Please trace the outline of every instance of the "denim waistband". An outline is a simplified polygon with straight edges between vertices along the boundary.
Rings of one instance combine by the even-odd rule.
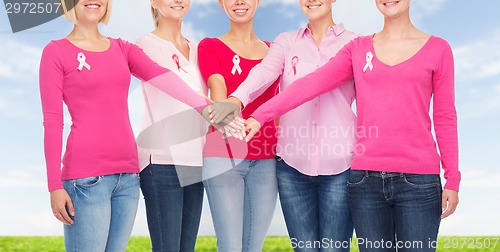
[[[387,177],[403,177],[404,175],[404,173],[398,172],[391,172],[379,171],[361,170],[355,170],[356,172],[360,172],[364,173],[366,177]]]
[[[406,175],[413,175],[432,176],[439,176],[439,174],[414,174],[398,172],[389,172],[381,171],[361,170],[351,170],[351,172],[357,172],[364,173],[364,176],[369,177],[379,177],[383,178],[396,177],[403,177]]]

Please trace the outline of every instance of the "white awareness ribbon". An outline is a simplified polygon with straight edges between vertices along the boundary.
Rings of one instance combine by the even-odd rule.
[[[86,62],[85,63],[86,57],[82,52],[79,52],[77,56],[77,59],[80,64],[79,63],[78,70],[81,71],[82,71],[83,67],[87,68],[87,70],[90,70],[91,66]]]
[[[373,69],[373,67],[372,60],[374,56],[373,55],[371,52],[367,52],[366,57],[366,64],[363,69],[363,72],[367,72],[365,71],[369,68],[371,72]]]
[[[240,74],[242,73],[242,70],[239,64],[240,63],[240,59],[238,55],[234,55],[233,60],[232,59],[233,64],[234,64],[232,69],[231,71],[232,75],[235,75],[236,70],[237,71],[239,75]]]

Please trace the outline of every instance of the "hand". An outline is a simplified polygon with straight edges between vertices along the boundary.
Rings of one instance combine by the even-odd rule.
[[[444,189],[442,195],[442,212],[441,219],[443,219],[453,214],[456,209],[459,202],[458,192],[456,191],[451,190],[447,189]]]
[[[201,115],[222,133],[224,133],[222,128],[226,128],[231,132],[238,132],[242,131],[244,135],[244,120],[239,117],[239,106],[233,103],[225,102],[221,102],[217,103],[213,103],[204,108]],[[229,111],[230,113],[222,118],[219,118],[216,122],[213,118],[214,109],[218,110],[225,109],[224,113]]]
[[[240,140],[242,140],[245,138],[246,134],[245,130],[244,125],[245,120],[240,117],[236,117],[233,121],[228,124],[224,125],[221,125],[222,123],[218,125],[220,127],[219,130],[223,134],[223,138],[226,138],[231,136],[236,138]]]
[[[221,122],[228,117],[231,121],[232,120],[238,116],[240,116],[239,115],[241,111],[241,107],[238,100],[236,98],[232,97],[221,102],[217,102],[213,104],[211,104],[210,113],[209,118],[210,116],[210,122],[213,124],[217,124]]]
[[[249,142],[256,133],[260,130],[261,126],[261,125],[258,121],[251,117],[245,121],[245,130],[249,132],[245,138],[246,142]]]
[[[70,216],[75,216],[75,211],[71,199],[67,193],[64,189],[58,189],[50,192],[50,196],[51,204],[52,211],[55,217],[64,224],[69,225],[75,224],[74,223]]]

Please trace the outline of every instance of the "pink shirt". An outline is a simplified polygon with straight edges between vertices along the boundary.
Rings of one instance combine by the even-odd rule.
[[[142,85],[145,102],[145,110],[140,132],[137,138],[139,157],[139,166],[142,171],[150,162],[154,164],[173,164],[187,166],[202,166],[204,138],[206,133],[207,123],[200,115],[189,106],[175,99],[154,87],[149,85]],[[137,40],[137,45],[153,60],[163,67],[170,69],[180,77],[193,90],[203,96],[207,96],[207,89],[199,70],[198,65],[197,51],[198,44],[194,42],[189,42],[190,53],[188,59],[169,41],[150,33]]]
[[[358,138],[353,158],[352,169],[421,174],[439,174],[441,164],[447,181],[444,188],[459,191],[460,173],[458,169],[458,151],[457,120],[454,102],[454,65],[451,47],[445,40],[432,35],[424,46],[411,58],[399,64],[392,66],[387,65],[377,59],[373,45],[373,36],[366,36],[355,39],[347,45],[330,61],[316,71],[296,81],[281,93],[256,110],[252,116],[262,123],[280,115],[317,96],[338,87],[354,76],[356,86],[358,120],[357,125]],[[429,112],[431,97],[433,101],[433,124],[440,155],[438,154],[432,133]]]
[[[355,97],[354,84],[353,80],[348,80],[343,86],[318,96],[281,116],[279,121],[277,154],[288,164],[300,172],[310,176],[338,174],[348,169],[351,165],[353,148],[356,140],[355,128],[356,124],[356,117],[352,110],[351,105]],[[272,43],[268,53],[261,63],[254,67],[247,78],[231,96],[237,97],[245,106],[269,87],[276,79],[280,78],[280,89],[283,90],[296,80],[315,70],[326,63],[332,57],[347,43],[359,35],[346,31],[342,23],[329,28],[319,47],[316,43],[309,28],[303,28],[297,31],[282,33]]]
[[[62,180],[122,173],[139,173],[136,144],[129,120],[127,100],[131,75],[132,74],[165,92],[199,110],[209,103],[204,97],[199,96],[191,89],[175,74],[159,66],[145,55],[143,51],[133,44],[122,40],[110,38],[110,47],[102,52],[93,52],[80,49],[66,39],[51,41],[44,49],[40,65],[40,88],[44,125],[44,144],[49,190],[62,189]],[[67,142],[61,168],[63,120],[63,102],[67,105],[72,121],[71,129]]]

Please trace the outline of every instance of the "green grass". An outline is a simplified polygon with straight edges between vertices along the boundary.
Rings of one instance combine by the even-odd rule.
[[[62,237],[0,237],[0,252],[64,252],[64,242]],[[437,252],[496,252],[500,251],[500,237],[470,236],[455,236],[451,237],[440,237]],[[263,252],[293,252],[288,237],[278,237],[268,236],[265,242]],[[151,251],[151,245],[149,237],[136,236],[131,238],[126,252],[136,252]],[[216,237],[202,236],[198,238],[195,250],[197,252],[212,252],[216,251]],[[352,248],[351,251],[359,251],[358,249]]]

